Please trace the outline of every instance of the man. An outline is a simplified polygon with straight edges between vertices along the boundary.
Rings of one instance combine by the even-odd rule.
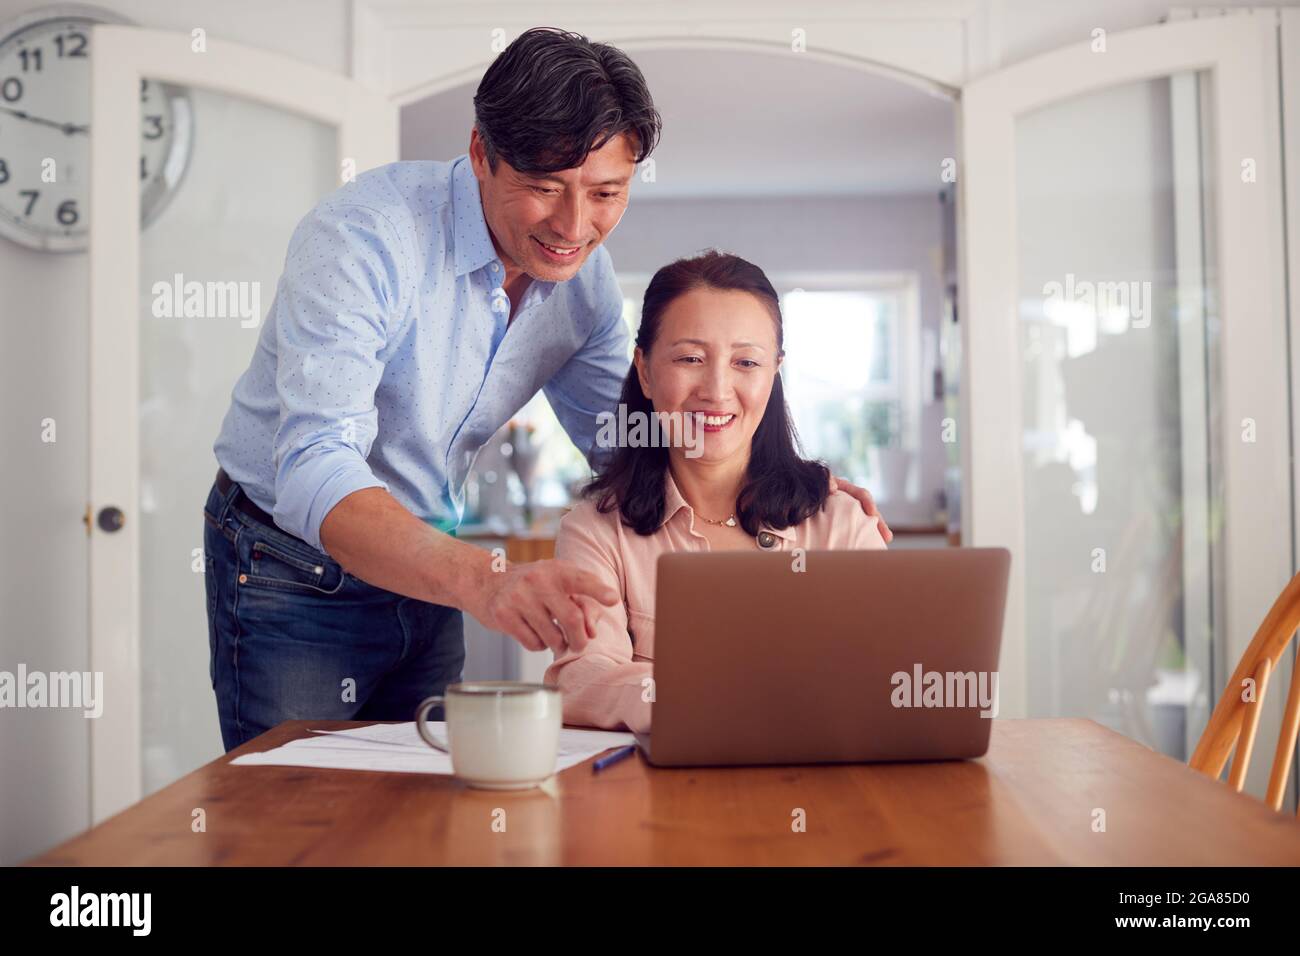
[[[468,155],[448,163],[402,162],[369,171],[323,200],[295,229],[272,307],[249,368],[239,380],[214,450],[221,468],[204,508],[211,674],[227,751],[286,719],[410,719],[418,702],[459,679],[464,659],[462,609],[531,650],[582,648],[593,632],[596,608],[622,599],[584,570],[556,560],[495,569],[492,554],[451,537],[462,510],[464,480],[479,448],[541,387],[570,438],[593,460],[599,414],[614,411],[629,363],[621,294],[603,242],[623,216],[635,167],[653,151],[661,124],[640,70],[623,52],[572,33],[537,28],[521,35],[491,64],[478,89]],[[841,484],[875,514],[867,492]]]

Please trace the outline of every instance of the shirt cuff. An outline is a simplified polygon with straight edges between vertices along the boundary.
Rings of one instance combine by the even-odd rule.
[[[297,464],[283,487],[278,491],[272,517],[281,528],[299,537],[318,550],[325,552],[320,540],[320,527],[328,513],[347,495],[365,488],[378,487],[388,490],[388,485],[377,477],[361,459],[339,461],[339,455],[327,454]]]

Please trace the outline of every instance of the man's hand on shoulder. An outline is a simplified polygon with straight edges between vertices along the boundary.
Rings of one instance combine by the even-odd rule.
[[[879,511],[871,494],[866,488],[858,486],[849,482],[845,479],[832,476],[830,480],[830,490],[833,494],[837,490],[847,493],[858,501],[866,515],[877,518],[880,532],[883,539],[886,543],[892,541],[893,535]]]

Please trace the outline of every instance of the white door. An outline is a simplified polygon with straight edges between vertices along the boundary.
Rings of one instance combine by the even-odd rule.
[[[91,281],[90,667],[104,674],[104,710],[91,727],[91,810],[95,823],[221,753],[214,697],[208,677],[201,508],[216,471],[212,447],[235,380],[249,363],[294,226],[320,198],[356,172],[397,159],[397,108],[348,79],[285,58],[211,38],[118,26],[94,28],[90,250]],[[141,226],[141,181],[147,190],[169,191],[166,207]],[[140,149],[142,131],[179,145],[155,155]]]
[[[1286,317],[1284,299],[1275,13],[1270,12],[1174,22],[1090,39],[972,81],[962,94],[963,281],[965,542],[1009,547],[1013,556],[1002,662],[1002,712],[1009,716],[1088,716],[1184,760],[1240,654],[1292,572]]]

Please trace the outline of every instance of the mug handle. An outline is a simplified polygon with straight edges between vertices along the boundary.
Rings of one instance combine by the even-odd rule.
[[[426,716],[430,710],[445,703],[445,698],[441,695],[435,695],[426,699],[418,706],[415,716],[415,725],[418,733],[425,743],[437,750],[446,754],[450,755],[448,748],[433,736],[426,723]]]

